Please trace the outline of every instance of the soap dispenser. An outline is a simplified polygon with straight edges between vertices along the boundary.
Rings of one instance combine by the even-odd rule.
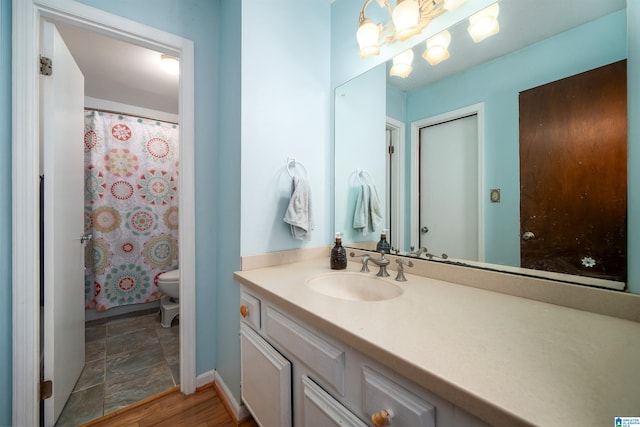
[[[391,246],[390,245],[386,239],[388,230],[387,229],[383,229],[381,233],[379,242],[377,243],[376,252],[380,252],[384,251],[385,254],[389,254],[391,250]]]
[[[345,269],[347,265],[347,257],[345,248],[342,245],[342,233],[337,232],[335,236],[335,246],[331,249],[330,264],[331,269],[338,270]]]

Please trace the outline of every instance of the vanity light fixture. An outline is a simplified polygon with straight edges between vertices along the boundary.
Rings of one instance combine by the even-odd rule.
[[[390,75],[405,78],[411,73],[412,69],[412,65],[414,54],[412,49],[409,49],[397,55],[393,59],[393,65],[390,71]]]
[[[166,54],[161,54],[161,65],[164,71],[169,74],[176,75],[180,73],[180,68],[179,61],[177,57]]]
[[[433,66],[434,66],[450,57],[448,47],[451,41],[451,35],[449,31],[445,30],[426,40],[426,49],[423,54],[423,58],[429,62]]]
[[[421,33],[431,20],[445,11],[445,0],[397,0],[395,9],[391,7],[389,0],[375,0],[381,8],[386,8],[392,20],[386,24],[375,23],[366,16],[366,10],[373,0],[366,0],[360,13],[356,37],[358,42],[361,58],[379,54],[381,44],[389,44],[395,41],[405,41],[413,36]],[[381,36],[386,34],[381,41]]]
[[[498,3],[497,2],[469,17],[469,24],[468,31],[475,43],[477,43],[499,32],[499,25],[498,21],[499,7]]]

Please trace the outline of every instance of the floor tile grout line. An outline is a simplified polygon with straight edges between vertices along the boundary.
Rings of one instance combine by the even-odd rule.
[[[157,341],[152,344],[159,344],[162,355],[162,362],[157,363],[158,366],[164,366],[169,374],[169,378],[166,377],[174,387],[179,385],[179,381],[177,381],[167,355],[171,350],[171,346],[168,342],[174,342],[173,336],[165,336],[161,338],[163,328],[158,327],[160,321],[158,318],[158,313],[147,313],[136,317],[132,317],[128,319],[117,319],[113,322],[121,323],[125,320],[129,321],[134,325],[136,321],[147,322],[154,330]],[[85,325],[85,337],[87,329],[91,328],[104,327],[103,335],[99,329],[93,329],[92,331],[98,330],[98,336],[102,335],[102,338],[90,340],[89,342],[103,340],[103,345],[104,357],[87,362],[85,360],[85,368],[88,363],[94,363],[98,360],[102,360],[102,382],[97,383],[90,387],[80,390],[74,390],[73,392],[85,391],[94,387],[100,387],[102,392],[101,394],[102,398],[100,402],[101,407],[99,411],[104,417],[106,406],[107,377],[108,343],[110,337],[116,337],[143,330],[147,327],[134,330],[123,329],[119,334],[109,335],[109,325],[111,322],[107,321],[99,325]],[[179,349],[179,335],[176,335],[177,340]],[[141,377],[134,380],[138,380],[145,377]],[[178,367],[180,362],[178,356]],[[85,344],[85,353],[86,351],[86,342]]]

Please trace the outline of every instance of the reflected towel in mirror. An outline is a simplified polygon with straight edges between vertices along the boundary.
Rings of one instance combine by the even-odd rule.
[[[361,186],[357,197],[353,222],[353,228],[362,232],[363,235],[367,235],[369,232],[373,232],[379,227],[381,227],[383,219],[379,198],[375,185],[366,183]]]
[[[292,176],[292,194],[285,215],[283,219],[286,223],[290,224],[292,236],[297,239],[304,240],[310,240],[312,231],[314,227],[312,214],[310,186],[307,179],[303,177]]]

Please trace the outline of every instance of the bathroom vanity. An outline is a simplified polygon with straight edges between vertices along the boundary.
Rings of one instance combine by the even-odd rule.
[[[263,426],[355,426],[378,425],[458,427],[493,425],[611,425],[615,416],[640,416],[640,323],[435,279],[405,272],[408,282],[394,282],[395,270],[384,281],[398,290],[372,301],[360,294],[348,297],[318,290],[317,281],[343,280],[345,274],[375,276],[375,272],[359,273],[360,263],[350,262],[346,272],[331,272],[326,256],[305,261],[237,272],[234,276],[241,285],[241,338],[242,399],[254,416]]]

